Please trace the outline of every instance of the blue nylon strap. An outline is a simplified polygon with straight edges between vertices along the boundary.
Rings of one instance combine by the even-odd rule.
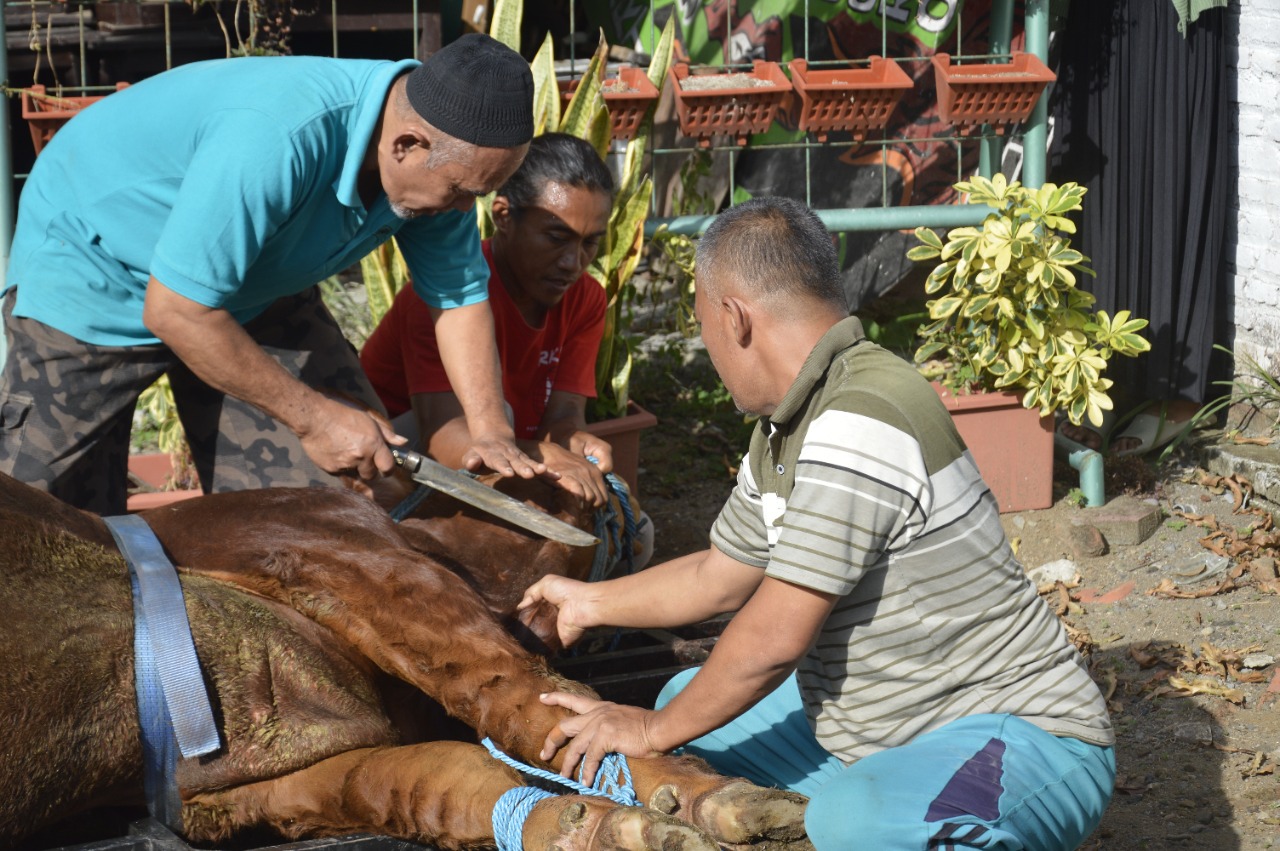
[[[134,621],[145,620],[149,636],[148,645],[157,670],[165,704],[172,721],[172,727],[182,757],[189,758],[209,753],[220,747],[219,738],[192,639],[183,595],[176,571],[146,522],[136,514],[104,518],[137,581],[139,592]]]
[[[130,577],[135,615],[135,683],[143,753],[144,791],[149,813],[177,833],[182,833],[181,803],[176,781],[177,747],[154,660],[146,618],[141,615],[141,600],[137,576],[130,564]]]

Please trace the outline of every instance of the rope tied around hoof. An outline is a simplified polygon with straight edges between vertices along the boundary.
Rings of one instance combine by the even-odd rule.
[[[519,786],[506,791],[495,804],[492,817],[494,835],[499,851],[523,851],[523,838],[522,833],[524,824],[537,802],[556,795],[535,787]]]
[[[625,755],[617,753],[607,754],[602,761],[593,785],[587,785],[544,769],[522,763],[499,750],[490,738],[486,737],[482,743],[493,757],[526,775],[563,786],[578,794],[603,797],[623,806],[640,806],[633,785],[631,772]]]

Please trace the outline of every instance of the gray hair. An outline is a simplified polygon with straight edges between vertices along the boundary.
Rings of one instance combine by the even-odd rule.
[[[719,280],[731,279],[753,295],[771,300],[799,296],[825,303],[848,314],[848,300],[842,285],[837,253],[830,234],[815,213],[802,203],[785,197],[770,196],[753,199],[719,214],[697,244],[696,267],[700,287],[706,279]]]
[[[429,123],[414,109],[408,97],[406,86],[407,75],[403,75],[396,80],[391,93],[392,102],[398,118],[416,123],[426,128],[429,132],[431,146],[425,167],[429,170],[434,170],[463,159],[472,145],[447,134]]]

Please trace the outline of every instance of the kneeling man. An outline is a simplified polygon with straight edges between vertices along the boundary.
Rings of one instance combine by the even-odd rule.
[[[695,309],[712,363],[741,409],[761,416],[733,492],[711,531],[710,548],[620,579],[588,585],[550,576],[531,587],[521,607],[545,600],[559,606],[558,630],[567,647],[594,626],[673,627],[736,611],[704,666],[671,682],[653,712],[556,692],[541,699],[581,713],[561,722],[544,743],[543,759],[568,742],[562,770],[572,774],[581,762],[589,779],[609,751],[641,756],[683,748],[707,759],[718,770],[810,795],[806,831],[818,851],[948,848],[1074,849],[1095,829],[1111,796],[1115,770],[1114,737],[1103,698],[1054,614],[1040,599],[1006,540],[994,500],[936,393],[909,363],[865,340],[859,321],[848,314],[831,237],[810,209],[787,199],[761,197],[720,215],[697,246]]]

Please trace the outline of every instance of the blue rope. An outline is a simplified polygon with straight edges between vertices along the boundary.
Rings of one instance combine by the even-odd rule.
[[[633,571],[633,556],[634,542],[638,532],[634,511],[629,498],[629,489],[623,479],[612,473],[605,473],[604,478],[611,492],[618,502],[623,515],[623,523],[619,525],[617,515],[610,501],[595,513],[595,535],[601,542],[596,551],[588,582],[603,581],[613,570],[621,560],[625,560],[628,574]],[[599,461],[595,456],[587,456],[587,460],[598,465]],[[611,559],[609,554],[611,549],[615,556]]]
[[[398,523],[407,518],[435,490],[427,485],[419,484],[410,494],[392,509],[390,516],[394,523]]]
[[[525,821],[538,801],[555,796],[551,793],[534,787],[518,786],[505,792],[495,804],[492,816],[493,831],[499,851],[522,851],[523,847],[522,831]]]
[[[589,786],[581,783],[581,765],[578,781],[563,777],[553,772],[525,764],[501,752],[487,736],[482,743],[493,757],[524,774],[564,786],[579,794],[604,797],[620,805],[629,806],[638,806],[629,766],[624,755],[616,753],[606,755],[598,771],[593,785]]]

